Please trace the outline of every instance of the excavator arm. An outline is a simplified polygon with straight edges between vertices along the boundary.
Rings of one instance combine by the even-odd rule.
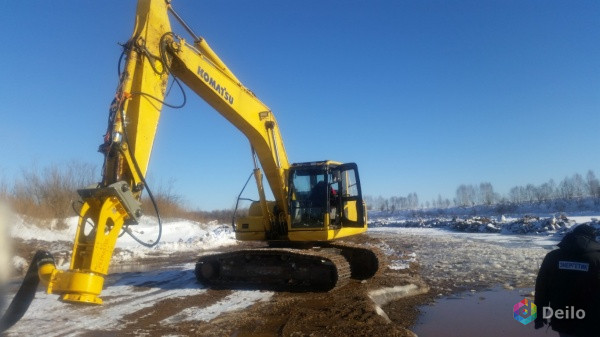
[[[168,34],[166,40],[171,73],[181,80],[198,95],[244,134],[250,142],[253,154],[257,156],[268,182],[279,209],[287,214],[287,188],[286,173],[290,166],[276,119],[270,109],[257,98],[250,90],[243,86],[227,68],[220,67],[221,62],[203,39],[197,40],[192,46],[174,35]],[[269,223],[269,218],[264,220]]]
[[[170,31],[170,25],[163,1],[140,1],[137,8],[134,32],[131,39],[125,46],[126,65],[120,76],[120,82],[114,99],[110,107],[107,131],[100,149],[104,156],[101,183],[78,191],[83,201],[80,211],[80,216],[72,253],[70,268],[66,271],[55,268],[53,263],[45,263],[39,267],[39,275],[42,282],[47,285],[48,293],[60,294],[63,301],[96,304],[101,304],[103,300],[99,298],[108,269],[117,238],[128,225],[136,223],[141,215],[141,193],[145,185],[144,180],[165,94],[168,77],[165,67],[155,56],[160,54],[160,39],[164,31]]]
[[[110,107],[107,131],[100,149],[105,158],[103,166],[101,183],[78,191],[83,201],[69,270],[65,271],[56,268],[49,258],[39,268],[40,279],[46,284],[49,293],[60,294],[63,301],[97,304],[103,303],[99,297],[118,236],[130,226],[135,224],[141,215],[141,193],[147,186],[144,178],[146,173],[170,75],[184,83],[249,138],[255,165],[255,176],[259,190],[263,219],[262,223],[266,231],[270,230],[275,216],[266,201],[262,181],[262,173],[255,160],[258,159],[270,186],[278,209],[283,215],[288,213],[287,192],[287,171],[290,166],[276,120],[272,113],[249,89],[245,88],[202,38],[196,37],[165,0],[139,0],[137,8],[134,32],[131,38],[124,46],[125,65],[115,97]],[[169,10],[192,35],[194,42],[190,44],[172,32],[168,14]]]

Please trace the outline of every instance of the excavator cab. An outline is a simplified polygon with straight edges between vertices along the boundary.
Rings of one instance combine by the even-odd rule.
[[[330,161],[294,164],[290,167],[289,176],[289,193],[291,224],[290,232],[296,229],[339,229],[347,227],[364,227],[366,220],[357,167],[355,163],[342,164]]]
[[[271,201],[267,202],[267,207],[273,210],[273,214],[284,215],[281,222],[267,227],[264,221],[264,214],[259,202],[253,202],[250,206],[247,216],[236,218],[234,227],[237,239],[242,241],[265,240],[315,241],[326,241],[362,233],[367,230],[367,217],[366,206],[363,200],[357,166],[354,162],[344,164],[332,161],[313,162],[292,164],[288,171],[288,214],[277,212],[275,202]]]

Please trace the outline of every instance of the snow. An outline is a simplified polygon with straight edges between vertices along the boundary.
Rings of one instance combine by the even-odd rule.
[[[386,242],[381,242],[376,245],[388,258],[387,264],[389,269],[395,270],[399,270],[408,269],[411,263],[417,262],[416,255],[414,252],[399,251],[389,246]],[[377,230],[373,231],[377,233]]]
[[[600,225],[599,216],[580,215],[568,217],[564,214],[548,216],[547,217],[526,215],[519,217],[512,217],[508,218],[503,216],[498,217],[470,216],[455,216],[451,218],[443,216],[426,216],[408,217],[402,214],[389,214],[376,212],[370,215],[369,224],[370,228],[386,227],[419,228],[432,228],[445,229],[457,232],[480,233],[525,234],[548,235],[555,235],[562,236],[575,226],[586,223],[600,230]]]
[[[578,225],[588,224],[600,231],[600,213],[584,212],[549,214],[544,210],[529,207],[530,215],[521,214],[499,215],[484,212],[485,216],[467,215],[472,210],[447,217],[443,211],[439,214],[411,212],[400,212],[393,214],[386,212],[370,212],[368,234],[385,239],[385,247],[380,247],[388,256],[390,270],[399,270],[408,268],[412,262],[419,264],[427,279],[433,284],[450,289],[454,283],[463,287],[476,286],[483,284],[499,284],[507,288],[526,286],[533,286],[542,259],[549,250],[554,249],[563,236]],[[410,251],[401,250],[397,247],[415,242]]]
[[[13,256],[12,260],[12,264],[14,269],[20,271],[24,271],[28,266],[28,262],[23,258],[19,256]]]
[[[224,225],[220,225],[214,221],[207,224],[202,224],[186,220],[177,220],[163,223],[163,230],[160,242],[154,250],[172,251],[196,249],[200,248],[205,249],[210,249],[221,246],[235,243],[234,234],[230,226]],[[145,238],[147,243],[153,242],[156,238],[158,234],[158,223],[156,218],[144,216],[141,220],[139,225],[131,226],[130,228],[136,236]],[[141,246],[132,237],[125,235],[117,241],[117,248],[129,249],[133,248],[137,250]]]
[[[11,261],[10,255],[11,245],[11,241],[9,235],[8,224],[12,222],[12,218],[5,204],[0,200],[0,291],[3,283],[9,278]]]
[[[550,245],[546,244],[548,239],[544,237],[493,233],[486,234],[453,232],[445,229],[388,227],[389,228],[374,228],[367,231],[372,237],[384,239],[396,252],[386,252],[391,261],[390,268],[394,269],[401,265],[408,254],[413,253],[414,258],[421,268],[422,273],[428,283],[449,290],[455,287],[472,289],[484,284],[497,284],[509,287],[533,286],[540,264],[545,254],[559,241],[551,241]],[[406,247],[412,251],[408,253],[400,248]]]
[[[373,302],[379,306],[384,306],[390,302],[400,299],[400,298],[409,297],[425,293],[430,289],[425,286],[420,287],[415,284],[409,284],[402,286],[387,287],[374,290],[369,292],[369,296],[373,301]]]
[[[443,212],[395,212],[370,212],[368,234],[383,241],[378,247],[387,255],[389,269],[396,270],[408,269],[412,263],[419,265],[423,274],[427,281],[443,290],[451,291],[455,287],[462,288],[477,287],[487,284],[496,284],[509,289],[514,287],[533,286],[541,261],[550,250],[554,249],[566,233],[581,224],[588,224],[600,230],[599,213],[585,212],[566,214],[550,214],[531,208],[532,215],[520,214],[479,216],[466,214],[453,214],[449,217]]]
[[[272,296],[273,292],[247,291],[238,291],[225,297],[224,299],[214,304],[204,308],[194,307],[186,308],[179,313],[163,320],[161,323],[174,324],[186,321],[203,321],[208,322],[220,315],[227,312],[243,309],[254,303],[268,301]]]
[[[151,256],[169,255],[178,252],[209,250],[224,246],[235,244],[236,242],[234,233],[230,226],[219,224],[217,222],[199,223],[187,220],[175,220],[163,222],[163,226],[161,240],[155,247],[149,248],[142,246],[126,233],[117,240],[116,246],[117,250],[113,255],[112,262],[124,262]],[[62,229],[43,228],[32,223],[21,217],[17,216],[11,230],[11,236],[25,240],[38,240],[50,242],[64,241],[70,244],[74,240],[77,228],[78,217],[71,217],[66,220],[66,228]],[[129,227],[132,233],[144,242],[151,243],[156,240],[158,233],[158,223],[155,217],[143,216],[138,224]],[[66,267],[63,263],[68,264],[70,258],[60,258],[59,267]]]
[[[104,303],[100,306],[79,306],[66,304],[57,300],[57,296],[38,292],[28,311],[22,319],[7,332],[7,336],[30,335],[34,326],[44,326],[44,334],[48,336],[66,336],[83,334],[82,327],[88,330],[100,329],[109,330],[121,328],[128,323],[122,319],[127,315],[135,313],[144,308],[154,307],[162,300],[181,298],[200,295],[207,290],[197,283],[194,273],[194,263],[188,263],[174,266],[167,270],[160,270],[145,272],[112,274],[108,276],[107,286],[103,292]],[[243,309],[259,301],[269,299],[273,294],[269,292],[251,291],[235,291],[220,302],[201,310],[194,308],[201,315],[196,317],[185,308],[175,316],[190,319],[198,319],[209,321],[225,312]],[[61,324],[49,324],[52,322],[61,322]]]
[[[74,217],[67,219],[68,228],[61,230],[51,229],[52,226],[45,227],[43,228],[36,225],[22,217],[18,216],[14,216],[12,229],[10,229],[11,237],[27,240],[60,241],[73,241],[77,227],[77,217]]]
[[[391,302],[398,300],[402,298],[414,296],[426,293],[430,290],[427,286],[421,286],[414,284],[409,284],[402,286],[387,287],[374,290],[369,292],[369,297],[373,301],[377,314],[381,316],[389,323],[391,320],[382,308],[382,307]]]
[[[455,288],[462,289],[476,289],[484,285],[498,285],[508,289],[533,286],[540,265],[545,255],[557,245],[565,234],[581,224],[588,224],[600,231],[600,211],[576,211],[574,207],[567,213],[553,213],[541,206],[527,205],[522,213],[499,214],[493,209],[477,208],[415,211],[387,212],[369,211],[369,235],[384,239],[386,247],[381,247],[388,256],[390,269],[399,270],[407,268],[412,263],[419,264],[424,279],[442,291],[451,291]]]
[[[454,286],[472,289],[482,284],[500,284],[506,288],[532,286],[540,263],[547,252],[555,246],[565,232],[582,223],[588,223],[599,228],[598,216],[587,214],[571,216],[526,217],[522,216],[431,218],[413,219],[385,214],[370,214],[371,220],[368,235],[384,239],[377,246],[388,256],[389,268],[395,270],[407,269],[412,263],[418,263],[428,283],[441,289]],[[123,317],[154,306],[161,301],[203,295],[208,291],[196,282],[193,263],[186,263],[140,272],[128,272],[112,273],[107,277],[102,295],[104,306],[74,306],[57,301],[57,296],[39,292],[23,319],[7,332],[7,336],[30,335],[35,327],[44,326],[44,333],[49,336],[62,336],[79,335],[82,326],[88,329],[117,330],[128,324]],[[168,256],[181,252],[192,252],[199,254],[223,246],[237,244],[231,227],[214,222],[200,223],[184,220],[175,220],[164,223],[162,241],[154,248],[145,248],[125,234],[117,242],[117,250],[112,262],[135,262],[140,258],[154,256]],[[209,321],[227,312],[243,309],[260,302],[271,300],[273,292],[236,290],[199,308],[196,302],[161,320],[160,324],[175,324],[190,321]],[[38,227],[18,217],[11,230],[12,236],[26,240],[39,240],[51,243],[55,241],[73,242],[77,225],[77,217],[66,219],[67,228],[50,230]],[[147,242],[154,241],[158,232],[156,218],[142,217],[140,224],[130,227],[135,235]],[[409,288],[388,288],[370,295],[382,303],[392,297],[407,296],[425,288],[413,289],[414,285]],[[16,256],[12,262],[15,267],[24,265],[24,259]]]
[[[9,330],[9,336],[25,335],[31,332],[31,327],[41,325],[46,327],[48,335],[72,335],[81,330],[81,326],[87,329],[109,329],[117,327],[120,323],[119,319],[128,314],[134,313],[142,308],[152,306],[162,299],[187,296],[191,293],[196,293],[204,290],[192,289],[183,289],[164,290],[152,287],[140,291],[135,287],[154,280],[152,274],[145,274],[145,276],[138,279],[138,283],[118,284],[109,285],[103,292],[102,297],[107,298],[103,306],[73,306],[58,301],[56,295],[50,295],[38,292],[28,311],[21,321]],[[69,317],[69,320],[59,325],[48,325],[43,322],[47,320],[54,321],[62,317]],[[173,281],[178,281],[174,277]]]
[[[30,335],[35,327],[44,325],[44,334],[48,336],[70,336],[82,334],[82,326],[89,330],[99,329],[108,330],[121,328],[128,323],[122,320],[127,315],[135,313],[144,308],[152,307],[163,300],[203,295],[206,291],[196,280],[194,272],[195,263],[188,263],[160,268],[151,271],[110,273],[107,277],[101,297],[105,302],[100,306],[75,306],[58,301],[58,296],[39,292],[24,317],[5,334],[9,336]],[[116,245],[117,253],[113,255],[112,264],[118,266],[125,261],[135,262],[139,258],[161,255],[167,256],[180,252],[190,252],[199,253],[224,246],[237,244],[231,227],[214,222],[200,223],[184,220],[176,220],[164,222],[161,242],[153,248],[143,247],[126,234],[119,238]],[[250,291],[233,291],[230,295],[205,308],[183,309],[172,317],[166,318],[165,321],[210,320],[226,312],[243,309],[257,302],[270,299],[272,292]],[[67,219],[65,229],[57,229],[41,228],[17,216],[11,231],[11,236],[25,240],[36,240],[48,242],[48,246],[57,241],[73,242],[77,226],[77,217]],[[144,216],[138,225],[130,227],[136,236],[147,242],[155,241],[158,231],[156,218]],[[16,255],[13,259],[13,266],[22,270],[28,261]],[[147,268],[138,265],[139,270]],[[13,283],[14,292],[17,285]],[[69,268],[66,264],[61,268]]]

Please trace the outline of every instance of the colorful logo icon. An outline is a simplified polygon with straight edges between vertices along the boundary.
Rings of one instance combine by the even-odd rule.
[[[514,318],[521,323],[525,325],[533,321],[537,316],[537,308],[535,304],[527,299],[523,299],[523,300],[514,305],[513,308]]]

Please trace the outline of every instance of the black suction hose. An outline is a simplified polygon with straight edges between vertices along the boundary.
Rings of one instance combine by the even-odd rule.
[[[36,291],[39,283],[39,278],[38,271],[40,266],[48,263],[55,264],[52,256],[48,251],[37,251],[31,263],[20,287],[18,291],[15,295],[6,311],[0,319],[0,334],[11,327],[22,318],[28,309],[35,296]]]

